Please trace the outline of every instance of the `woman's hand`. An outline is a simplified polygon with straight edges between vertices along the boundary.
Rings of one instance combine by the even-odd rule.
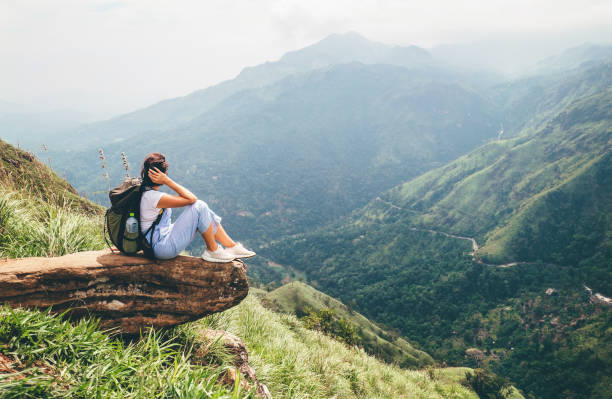
[[[148,175],[152,182],[160,185],[167,184],[169,179],[167,175],[160,171],[156,168],[152,168],[148,170]]]

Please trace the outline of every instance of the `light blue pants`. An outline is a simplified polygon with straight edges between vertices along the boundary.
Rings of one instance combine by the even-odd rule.
[[[186,207],[182,213],[173,224],[170,223],[171,219],[171,209],[166,209],[159,224],[154,230],[152,238],[152,245],[156,258],[163,259],[170,259],[175,257],[188,246],[198,233],[202,235],[212,224],[214,233],[216,233],[222,218],[215,214],[204,201],[198,200],[193,204]]]

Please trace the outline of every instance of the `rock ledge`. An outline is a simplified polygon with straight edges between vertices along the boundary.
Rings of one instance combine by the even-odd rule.
[[[245,265],[239,261],[224,263],[214,263],[190,256],[179,256],[170,260],[152,260],[139,256],[131,257],[104,250],[76,253],[60,257],[11,259],[0,263],[0,303],[6,303],[14,307],[41,308],[51,307],[55,313],[67,310],[74,317],[90,315],[100,318],[102,327],[120,327],[125,334],[137,334],[140,330],[150,326],[156,328],[173,326],[198,319],[207,315],[225,310],[238,304],[249,293]]]

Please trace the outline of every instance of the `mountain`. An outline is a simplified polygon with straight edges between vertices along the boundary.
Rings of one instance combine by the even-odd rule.
[[[7,112],[2,112],[3,105],[0,103],[0,137],[9,142],[31,150],[40,151],[43,144],[48,145],[57,142],[58,138],[63,132],[77,128],[80,125],[91,120],[90,116],[85,113],[71,110],[66,110],[40,111],[23,109],[19,110],[15,109],[8,113],[9,108],[5,109]]]
[[[98,148],[103,148],[108,158],[109,172],[115,184],[123,173],[119,156],[122,151],[135,166],[150,151],[161,151],[167,155],[172,165],[172,174],[217,210],[240,239],[261,245],[282,235],[304,232],[346,215],[380,193],[423,172],[447,162],[496,137],[501,125],[505,127],[504,137],[515,135],[522,127],[546,123],[563,105],[599,90],[612,80],[609,65],[605,64],[567,74],[527,79],[485,88],[473,84],[473,77],[437,63],[425,52],[417,48],[399,48],[371,42],[356,34],[331,36],[311,46],[285,55],[279,61],[245,69],[236,79],[179,99],[168,100],[155,106],[104,122],[84,126],[49,145],[56,167],[81,191],[102,204],[106,203],[106,183],[96,162]]]
[[[587,62],[577,68],[565,71],[526,77],[509,81],[492,86],[487,93],[492,100],[500,109],[503,133],[504,138],[515,135],[526,129],[533,131],[543,128],[549,120],[576,101],[580,99],[607,89],[612,85],[612,61]]]
[[[612,309],[609,305],[612,238],[612,168],[612,91],[608,88],[572,102],[540,128],[531,127],[515,138],[491,142],[454,161],[387,191],[346,219],[309,233],[286,238],[258,251],[272,262],[302,273],[313,286],[345,302],[354,301],[356,310],[389,328],[396,328],[433,356],[455,365],[483,366],[514,379],[522,389],[538,397],[605,397],[609,395],[610,343],[606,325],[612,323]],[[474,255],[473,240],[482,246]]]
[[[56,139],[69,145],[71,149],[102,145],[110,141],[120,141],[152,132],[179,128],[184,124],[205,113],[235,94],[245,90],[260,88],[277,82],[287,77],[334,65],[355,62],[367,64],[385,64],[409,67],[440,67],[425,50],[415,46],[402,47],[373,42],[354,32],[343,34],[333,34],[312,45],[286,54],[278,60],[251,67],[244,68],[236,78],[223,82],[205,89],[198,90],[185,96],[161,101],[146,108],[101,122],[85,125],[77,129],[67,131]]]
[[[553,263],[576,264],[609,245],[612,209],[612,181],[610,177],[612,162],[612,90],[609,89],[579,101],[561,113],[537,134],[494,142],[444,167],[426,174],[392,190],[382,198],[400,207],[415,210],[412,223],[424,226],[444,226],[449,232],[477,237],[482,246],[478,253],[487,261],[498,263],[514,260],[523,261],[539,260]]]
[[[398,364],[402,367],[419,368],[433,364],[433,359],[426,353],[416,349],[401,337],[395,337],[382,329],[362,315],[349,308],[341,302],[329,296],[302,282],[294,281],[267,293],[260,299],[263,305],[275,311],[294,315],[301,319],[320,314],[322,310],[327,311],[333,320],[347,324],[355,333],[355,340],[366,352],[390,363]],[[332,335],[342,335],[343,330],[338,331],[331,331]]]
[[[114,182],[123,174],[119,154],[124,151],[132,163],[138,163],[150,151],[161,151],[168,157],[171,177],[185,184],[220,214],[239,238],[264,243],[283,234],[305,231],[339,217],[364,204],[376,194],[424,171],[451,160],[496,135],[495,111],[483,96],[458,84],[436,70],[411,69],[391,65],[351,63],[333,66],[286,78],[266,87],[243,91],[228,98],[207,112],[181,127],[114,142],[108,139],[103,146]],[[98,148],[92,147],[87,152],[71,151],[51,154],[58,169],[80,189],[102,202],[107,194],[102,190],[106,185],[96,161]]]
[[[570,48],[560,54],[548,57],[537,63],[533,69],[532,73],[545,74],[569,70],[573,69],[585,64],[592,64],[604,61],[610,61],[612,58],[612,45],[597,45],[585,43],[582,45]]]

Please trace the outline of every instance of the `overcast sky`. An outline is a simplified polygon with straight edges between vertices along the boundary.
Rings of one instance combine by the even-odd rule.
[[[438,44],[479,42],[483,40],[516,41],[539,40],[550,45],[552,51],[586,42],[612,43],[612,1],[608,0],[462,0],[380,1],[336,0],[118,0],[0,0],[0,100],[45,108],[71,108],[90,112],[100,117],[133,110],[166,98],[179,96],[236,76],[242,68],[277,59],[286,52],[311,44],[332,33],[355,31],[372,40],[401,45],[416,44],[427,48]]]

